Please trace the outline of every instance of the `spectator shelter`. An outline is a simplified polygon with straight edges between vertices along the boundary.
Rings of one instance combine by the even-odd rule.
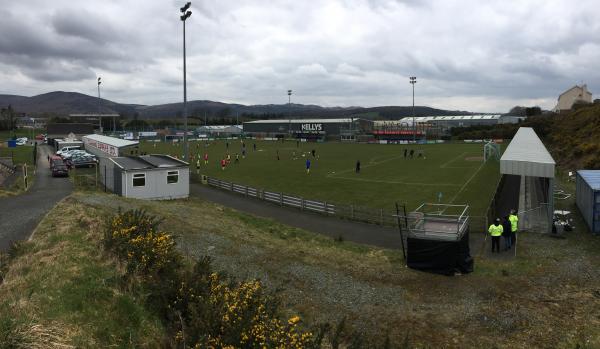
[[[158,200],[186,198],[189,196],[189,165],[185,162],[166,155],[146,155],[142,156],[120,157],[100,157],[100,177],[106,189],[110,190],[119,195],[130,198]]]
[[[496,197],[497,201],[518,199],[519,230],[536,230],[542,232],[551,232],[554,208],[554,199],[553,195],[554,189],[555,162],[533,129],[526,127],[520,127],[500,159],[500,171],[503,177],[512,177],[512,179],[503,181],[506,187],[503,193],[504,197]],[[497,212],[498,217],[507,215],[510,208],[518,209],[512,204],[504,207],[503,212]],[[517,181],[512,180],[515,176],[519,176]]]
[[[201,126],[196,129],[197,134],[201,137],[232,137],[241,135],[243,126],[241,125],[208,125],[206,126]]]
[[[139,142],[95,134],[83,136],[82,139],[86,151],[99,157],[115,157],[127,155],[138,155],[139,146]]]

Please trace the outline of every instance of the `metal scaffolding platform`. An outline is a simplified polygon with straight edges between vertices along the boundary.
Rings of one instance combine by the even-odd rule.
[[[449,241],[460,241],[468,230],[469,226],[469,205],[458,205],[440,204],[424,203],[412,212],[408,214],[408,237],[428,240]]]

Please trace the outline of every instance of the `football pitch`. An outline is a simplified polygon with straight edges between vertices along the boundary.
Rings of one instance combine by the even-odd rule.
[[[246,144],[246,158],[242,157],[242,144],[240,140],[211,141],[207,147],[204,142],[190,142],[190,152],[193,156],[192,170],[196,174],[196,160],[208,152],[208,166],[201,158],[200,173],[220,179],[271,191],[301,196],[305,198],[375,208],[393,209],[395,202],[407,204],[407,209],[413,209],[424,202],[471,205],[471,215],[483,216],[491,200],[500,176],[498,161],[493,160],[483,163],[483,144],[463,144],[393,145],[342,143],[300,143],[298,147],[295,141],[278,142],[247,139]],[[139,150],[149,153],[164,153],[182,158],[183,147],[179,144],[143,142]],[[227,154],[231,155],[231,161],[224,171],[219,163]],[[413,158],[403,156],[405,148],[409,154],[411,149],[416,150]],[[311,161],[310,174],[306,172],[306,159]],[[355,172],[356,161],[360,161],[360,173]],[[239,154],[239,162],[234,161]]]

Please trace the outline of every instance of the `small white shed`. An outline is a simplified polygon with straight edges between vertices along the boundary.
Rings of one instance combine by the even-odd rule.
[[[167,155],[154,155],[123,157],[112,157],[100,158],[99,169],[102,181],[106,189],[124,197],[141,199],[160,200],[187,198],[189,194],[189,164],[185,162]]]

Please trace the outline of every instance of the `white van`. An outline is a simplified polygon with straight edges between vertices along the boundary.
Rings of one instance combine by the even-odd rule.
[[[68,151],[80,149],[82,147],[78,146],[66,146],[55,152],[57,153],[55,154],[60,156],[64,153]]]

